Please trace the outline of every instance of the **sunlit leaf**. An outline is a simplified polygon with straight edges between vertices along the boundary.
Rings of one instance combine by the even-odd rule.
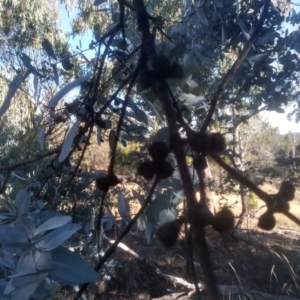
[[[51,99],[48,105],[48,108],[51,108],[56,106],[60,99],[61,99],[73,89],[81,84],[91,77],[92,73],[88,73],[88,74],[75,80],[67,85],[54,95]]]
[[[64,161],[68,155],[71,148],[76,134],[79,126],[79,122],[77,120],[72,126],[69,131],[64,142],[58,159],[60,163],[61,162]]]
[[[38,90],[38,88],[39,80],[37,75],[34,75],[34,98],[36,98]]]
[[[168,223],[176,219],[175,215],[169,210],[167,209],[162,210],[159,214],[159,222],[160,226],[166,223]]]
[[[123,220],[127,220],[130,215],[130,208],[128,202],[125,198],[123,194],[120,191],[118,194],[118,211]]]
[[[146,229],[146,218],[144,213],[142,213],[138,219],[137,222],[138,229],[141,231],[145,231]]]

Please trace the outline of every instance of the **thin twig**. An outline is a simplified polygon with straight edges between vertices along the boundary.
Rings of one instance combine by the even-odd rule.
[[[61,150],[61,148],[55,148],[57,149],[50,150],[46,152],[38,154],[36,156],[22,162],[21,162],[14,164],[6,166],[0,167],[0,171],[11,170],[13,170],[21,166],[31,163],[35,162],[44,158],[52,155],[55,154],[59,153]]]
[[[261,199],[267,203],[271,202],[270,201],[270,196],[265,192],[258,187],[250,180],[244,176],[238,171],[233,168],[223,161],[217,154],[211,152],[210,156],[225,170],[235,179],[247,187],[252,191]]]

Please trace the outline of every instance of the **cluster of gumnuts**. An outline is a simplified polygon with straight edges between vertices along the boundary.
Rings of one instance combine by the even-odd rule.
[[[225,148],[225,142],[224,138],[221,133],[216,132],[210,133],[209,134],[205,133],[197,132],[192,134],[189,138],[189,143],[191,147],[195,152],[196,153],[200,153],[205,156],[211,153],[217,153],[222,152]]]
[[[176,244],[182,224],[185,222],[191,225],[195,229],[199,228],[203,228],[208,225],[212,225],[213,229],[221,233],[223,233],[233,228],[235,223],[234,218],[232,211],[228,208],[224,207],[217,213],[213,217],[213,215],[206,206],[201,203],[197,203],[197,204],[186,212],[185,216],[182,216],[175,220],[165,224],[161,225],[156,231],[156,235],[158,239],[162,242],[165,247],[170,247]]]
[[[158,179],[165,179],[172,176],[174,168],[170,162],[166,159],[169,152],[170,152],[170,148],[165,142],[157,141],[151,144],[148,150],[150,156],[153,160],[147,160],[139,164],[137,169],[137,173],[145,179],[150,180],[156,175]]]
[[[185,76],[182,68],[179,63],[175,61],[171,62],[167,56],[159,55],[153,55],[150,60],[151,69],[146,68],[142,70],[139,75],[138,82],[142,89],[146,89],[150,87],[157,82],[163,79],[181,79]]]
[[[209,225],[211,225],[213,229],[219,232],[225,232],[233,228],[235,223],[233,212],[228,207],[224,207],[217,213],[213,215],[206,205],[200,202],[195,204],[192,208],[188,209],[184,215],[173,221],[162,225],[156,230],[156,235],[161,242],[167,247],[173,246],[177,241],[182,224],[186,222],[194,228],[203,228]],[[206,154],[207,155],[211,153],[222,152],[225,148],[225,141],[223,137],[220,133],[212,133],[208,134],[198,132],[191,135],[188,140],[189,144],[196,154],[193,160],[193,165],[196,170],[204,170],[207,166]]]
[[[295,188],[293,184],[287,181],[283,181],[277,194],[274,195],[270,197],[270,201],[267,204],[267,211],[263,214],[260,217],[258,223],[258,227],[264,230],[271,230],[275,227],[276,223],[275,216],[274,218],[274,213],[283,213],[288,212],[290,207],[289,206],[288,202],[293,200],[295,196]]]

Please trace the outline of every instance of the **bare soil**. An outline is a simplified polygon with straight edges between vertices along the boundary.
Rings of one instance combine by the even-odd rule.
[[[279,296],[292,296],[300,299],[300,251],[299,232],[276,231],[269,233],[254,231],[249,231],[250,234],[258,238],[275,251],[277,255],[273,256],[242,241],[238,241],[231,238],[230,234],[222,235],[208,228],[207,238],[218,284],[241,286],[246,289],[259,291]],[[162,278],[144,263],[138,261],[129,254],[118,248],[113,255],[120,263],[117,273],[105,288],[101,291],[91,287],[89,299],[103,299],[107,300],[128,299],[150,299],[163,296],[169,293],[182,290],[184,287]],[[148,246],[143,232],[128,235],[122,242],[143,257],[153,262],[163,273],[180,277],[193,284],[192,278],[187,273],[185,260],[186,254],[181,242],[169,249],[158,246]],[[199,281],[203,282],[203,276],[197,256],[194,252],[196,270]],[[239,299],[249,299],[239,294]],[[227,295],[224,299],[236,299]]]
[[[261,209],[254,217],[246,219],[243,225],[243,230],[248,234],[260,240],[266,246],[273,250],[276,255],[271,255],[264,249],[260,249],[248,243],[234,239],[230,233],[220,234],[208,227],[206,237],[218,285],[237,286],[247,290],[249,294],[223,295],[219,299],[266,299],[251,295],[251,291],[258,291],[270,294],[268,300],[273,296],[282,297],[289,296],[300,300],[300,230],[290,221],[285,221],[284,216],[276,215],[277,227],[272,232],[266,232],[257,228],[257,219],[265,210]],[[123,249],[117,248],[112,257],[119,262],[116,272],[107,284],[100,281],[89,286],[88,293],[88,299],[117,300],[127,299],[136,300],[146,300],[161,297],[168,294],[186,290],[184,286],[163,278],[145,263],[138,260]],[[184,240],[182,239],[173,247],[166,249],[157,243],[147,244],[144,232],[135,232],[127,235],[122,242],[147,261],[153,263],[163,273],[179,277],[193,284],[193,280],[187,270]],[[237,217],[241,210],[237,196],[233,195],[226,196],[227,200],[221,199],[214,195],[217,204],[221,207],[225,204],[230,206]],[[296,200],[291,203],[291,212],[300,218],[300,198],[297,192]],[[195,265],[198,281],[203,283],[203,276],[196,251],[194,251]],[[276,193],[278,187],[269,183],[261,187],[269,193]],[[130,201],[131,213],[135,214],[139,208],[138,201]],[[114,231],[106,233],[109,238],[115,239]],[[109,243],[105,242],[103,247],[109,247]],[[258,206],[265,204],[258,200]],[[113,209],[113,214],[117,214],[117,209]],[[118,230],[122,231],[124,225]],[[204,293],[202,299],[206,299]]]
[[[243,225],[243,229],[250,235],[262,241],[264,245],[274,250],[275,256],[271,255],[263,249],[259,249],[245,242],[233,239],[230,233],[222,235],[207,227],[207,240],[218,284],[240,286],[248,290],[254,290],[278,296],[288,296],[300,299],[300,231],[295,230],[291,223],[283,223],[284,216],[276,215],[278,226],[271,232],[265,232],[257,228],[257,218],[264,212],[263,208],[252,218],[247,218]],[[147,264],[137,261],[133,256],[118,248],[113,255],[120,263],[117,273],[107,286],[100,291],[93,287],[89,299],[113,300],[118,299],[148,299],[157,298],[172,292],[182,291],[184,287],[161,277],[150,268]],[[152,245],[147,245],[144,231],[125,236],[123,243],[143,258],[154,263],[163,273],[180,277],[193,284],[192,278],[187,271],[186,256],[183,239],[173,247],[167,249],[156,243]],[[227,205],[231,206],[237,216],[240,212],[237,196],[229,195],[226,201]],[[198,280],[203,283],[203,276],[197,255],[194,253],[195,264]],[[291,202],[291,211],[300,218],[300,206],[298,200]],[[262,188],[269,193],[276,193],[278,187],[271,184],[265,184]],[[242,294],[233,296],[228,294],[219,299],[251,299]],[[138,201],[131,201],[131,210],[133,214],[139,209]],[[214,194],[217,204],[224,205]],[[110,238],[114,239],[114,233],[107,233]],[[258,206],[265,204],[258,200]],[[259,299],[255,295],[252,299]]]

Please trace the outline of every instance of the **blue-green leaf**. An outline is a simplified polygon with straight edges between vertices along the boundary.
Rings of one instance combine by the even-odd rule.
[[[15,205],[18,210],[18,214],[21,215],[22,215],[28,212],[29,209],[31,204],[31,198],[27,191],[23,189],[22,189],[20,190],[19,190],[16,196],[15,201]]]
[[[160,226],[164,224],[168,223],[176,219],[175,215],[168,209],[163,209],[159,214],[159,224]]]
[[[78,86],[84,82],[92,76],[92,74],[91,72],[75,80],[68,84],[64,87],[52,97],[48,105],[48,107],[49,109],[55,107],[58,103],[60,99],[61,99],[73,89]]]
[[[49,219],[37,227],[34,234],[37,235],[43,232],[57,228],[62,226],[70,222],[73,219],[69,216],[64,216],[60,215],[62,216],[56,216],[50,219]]]
[[[130,208],[128,202],[125,198],[123,194],[120,191],[118,194],[118,211],[123,220],[127,221],[132,218],[130,218]]]
[[[69,131],[63,144],[58,160],[59,162],[63,162],[69,154],[71,148],[76,134],[79,126],[79,122],[77,120],[72,126]]]
[[[92,267],[78,255],[74,253],[63,247],[59,247],[51,252],[53,265],[55,269],[54,271],[50,272],[53,279],[58,282],[65,284],[74,285],[91,282],[95,281],[99,279],[98,275]]]
[[[56,248],[62,244],[78,230],[82,227],[80,226],[82,225],[78,224],[69,223],[64,225],[50,233],[46,235],[44,239],[40,241],[40,245],[44,250],[45,251],[50,251]]]

